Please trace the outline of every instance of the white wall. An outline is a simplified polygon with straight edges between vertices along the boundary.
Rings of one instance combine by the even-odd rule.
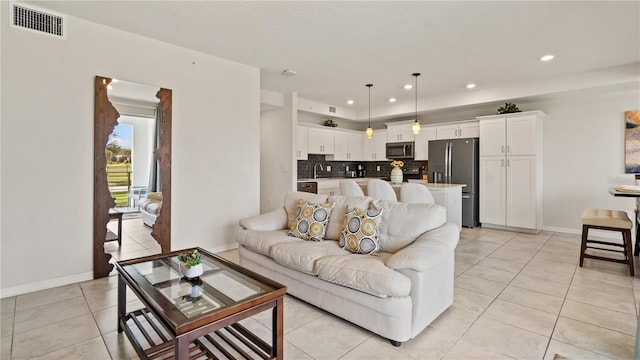
[[[295,140],[296,136],[297,112],[297,93],[284,94],[284,103],[283,107],[261,112],[260,181],[260,212],[264,213],[282,205],[285,192],[296,189],[297,171],[297,161],[294,156],[296,145]]]
[[[258,69],[128,33],[68,16],[68,39],[62,40],[8,27],[8,2],[1,2],[1,11],[2,101],[1,166],[1,288],[3,297],[19,293],[90,278],[92,270],[93,115],[94,75],[100,75],[173,89],[173,131],[172,178],[173,184],[172,249],[197,245],[215,251],[235,246],[234,237],[238,219],[259,212],[259,114],[260,94]],[[19,267],[28,261],[36,266]]]
[[[633,219],[633,200],[626,198],[615,198],[608,193],[611,178],[624,174],[624,112],[628,110],[640,109],[640,92],[637,88],[630,90],[601,92],[597,94],[585,94],[575,97],[565,97],[555,100],[549,100],[527,106],[539,108],[547,114],[544,124],[543,191],[543,227],[553,230],[573,229],[576,233],[581,227],[581,215],[583,210],[590,207],[626,210]]]

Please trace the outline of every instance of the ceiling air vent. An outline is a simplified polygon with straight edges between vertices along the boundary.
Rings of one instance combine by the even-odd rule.
[[[65,20],[64,16],[54,14],[22,5],[17,3],[12,3],[12,16],[11,23],[13,27],[24,29],[61,38],[65,38]]]
[[[329,106],[329,112],[334,113],[336,113],[336,107],[334,106]]]

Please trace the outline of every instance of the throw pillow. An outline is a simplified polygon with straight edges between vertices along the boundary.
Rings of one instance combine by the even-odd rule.
[[[383,209],[375,209],[365,210],[356,208],[351,211],[348,211],[345,217],[344,229],[341,234],[340,241],[340,246],[345,249],[355,253],[376,255],[379,250],[378,231],[382,217]]]
[[[323,241],[326,230],[326,226],[334,206],[334,203],[330,202],[319,204],[312,204],[303,199],[300,199],[296,208],[295,217],[294,221],[293,221],[288,235],[298,237],[304,240]]]

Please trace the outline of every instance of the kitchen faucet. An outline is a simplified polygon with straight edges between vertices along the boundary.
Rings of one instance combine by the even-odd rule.
[[[317,177],[317,166],[320,165],[320,168],[323,172],[324,170],[324,168],[322,164],[321,163],[317,163],[314,165],[313,172],[313,178],[316,179]]]

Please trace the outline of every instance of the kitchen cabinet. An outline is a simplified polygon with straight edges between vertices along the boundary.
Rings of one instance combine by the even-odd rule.
[[[542,121],[545,114],[539,111],[494,116],[479,117],[480,157],[480,222],[487,227],[493,226],[525,229],[536,232],[540,232],[542,217]]]
[[[326,160],[345,161],[363,161],[363,146],[364,132],[356,132],[334,131],[334,137],[335,143],[333,155],[328,155]]]
[[[416,135],[415,136],[415,146],[414,150],[415,154],[415,160],[428,160],[428,141],[435,140],[437,139],[436,134],[436,127],[432,126],[422,126],[421,133]]]
[[[315,128],[310,127],[306,130],[308,131],[307,136],[308,142],[307,140],[308,152],[310,154],[333,154],[335,145],[334,135],[334,131],[329,129]]]
[[[317,186],[318,194],[326,195],[329,196],[340,195],[340,189],[339,180],[323,180],[321,181],[317,181]]]
[[[366,139],[363,135],[364,141],[363,146],[364,158],[363,156],[364,161],[386,161],[386,153],[387,130],[375,130],[374,135],[372,139]]]
[[[308,134],[307,127],[297,126],[296,151],[296,156],[297,160],[308,160],[307,136]]]
[[[476,120],[472,122],[469,122],[446,125],[437,126],[436,131],[436,140],[445,139],[466,138],[479,137],[479,124]]]
[[[410,142],[415,140],[414,135],[412,131],[412,123],[414,122],[408,123],[403,123],[401,124],[396,124],[390,123],[386,124],[387,126],[387,142]]]

